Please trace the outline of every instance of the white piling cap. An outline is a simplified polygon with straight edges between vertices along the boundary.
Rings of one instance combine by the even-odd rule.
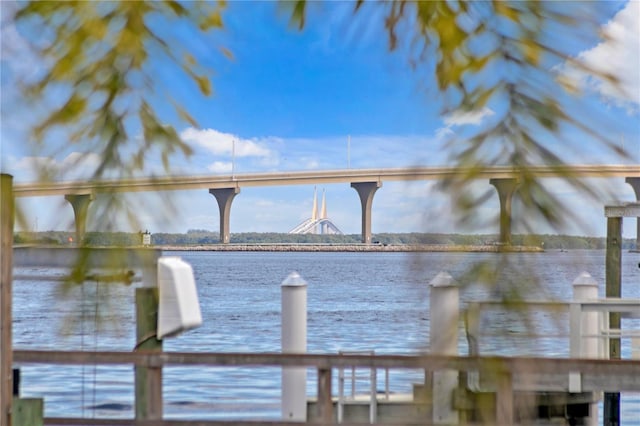
[[[598,285],[594,278],[587,272],[581,272],[575,279],[572,284],[574,286],[597,286]]]
[[[295,287],[306,286],[307,282],[295,271],[290,273],[286,279],[282,282],[281,286],[284,287]]]
[[[444,271],[441,271],[433,278],[429,284],[433,287],[445,287],[450,286],[457,287],[458,285],[457,283],[449,273]]]

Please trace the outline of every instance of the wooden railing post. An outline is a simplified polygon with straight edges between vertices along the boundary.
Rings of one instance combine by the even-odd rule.
[[[496,391],[496,424],[500,426],[509,426],[514,424],[514,406],[513,387],[512,372],[502,371],[497,374]]]
[[[12,280],[13,269],[12,264],[14,209],[13,189],[12,176],[3,173],[0,177],[0,426],[10,426],[13,394],[12,377]]]
[[[135,414],[136,420],[158,420],[162,419],[162,366],[141,367],[135,366]],[[156,338],[158,303],[158,295],[157,288],[144,287],[136,290],[137,342],[136,351],[147,351],[162,352],[162,342]]]
[[[605,263],[605,296],[608,298],[621,298],[621,258],[622,236],[622,217],[607,217],[607,239]],[[605,426],[618,426],[620,419],[620,392],[604,392],[604,407],[603,422]],[[609,359],[621,359],[621,343],[619,337],[609,337]],[[609,332],[619,331],[621,324],[621,316],[619,312],[609,312]]]
[[[332,392],[332,381],[331,368],[320,367],[318,370],[318,377],[317,381],[318,385],[317,398],[317,422],[324,424],[330,424],[334,423]]]

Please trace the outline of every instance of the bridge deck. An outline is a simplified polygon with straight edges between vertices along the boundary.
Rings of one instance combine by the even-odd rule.
[[[517,178],[525,173],[542,178],[562,177],[568,174],[579,177],[613,178],[618,177],[640,177],[640,167],[636,165],[573,165],[569,166],[533,166],[526,169],[502,166],[466,168],[452,167],[418,167],[375,169],[354,169],[256,173],[226,175],[145,177],[131,179],[91,181],[43,182],[14,184],[14,196],[21,197],[94,193],[99,192],[131,192],[252,187],[267,186],[336,183],[435,180],[460,177],[479,179],[488,179]]]

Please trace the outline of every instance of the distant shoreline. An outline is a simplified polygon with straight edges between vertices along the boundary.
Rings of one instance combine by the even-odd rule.
[[[337,251],[326,246],[340,246],[338,250],[361,251],[422,251],[445,252],[483,252],[524,251],[529,252],[583,249],[606,249],[606,238],[602,237],[546,234],[512,234],[512,247],[507,248],[499,243],[500,237],[494,234],[446,234],[413,232],[409,233],[377,233],[372,235],[371,244],[362,244],[362,235],[316,235],[312,234],[296,235],[281,233],[232,233],[230,244],[222,244],[218,233],[205,230],[190,230],[186,233],[159,233],[151,234],[151,244],[144,247],[160,248],[169,247],[178,250],[204,250],[283,251],[282,246],[288,246],[287,250],[324,251]],[[83,240],[90,247],[142,247],[143,238],[149,234],[126,232],[103,232],[94,231],[87,232]],[[14,244],[29,245],[64,246],[75,246],[75,233],[71,231],[46,231],[44,232],[19,232],[14,234]],[[622,249],[636,250],[636,238],[623,238]],[[315,248],[301,248],[310,245]]]
[[[440,245],[418,244],[414,245],[400,244],[302,244],[238,244],[231,243],[227,244],[193,245],[156,245],[151,247],[167,251],[239,251],[262,252],[487,252],[491,253],[504,252],[524,252],[529,253],[544,252],[543,248],[535,246],[476,245]]]

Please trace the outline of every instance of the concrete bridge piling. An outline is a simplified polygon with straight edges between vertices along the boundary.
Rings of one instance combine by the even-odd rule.
[[[89,204],[94,200],[94,196],[91,192],[87,194],[69,194],[65,195],[65,199],[71,204],[74,212],[76,233],[76,244],[82,244],[86,230],[86,220],[87,222]]]
[[[500,232],[499,243],[505,245],[510,246],[512,242],[511,235],[511,207],[513,195],[518,187],[518,180],[514,178],[493,178],[488,182],[495,187],[498,193],[500,204],[500,212],[499,216]]]
[[[234,198],[240,191],[240,187],[235,187],[231,188],[225,188],[209,189],[209,191],[216,199],[218,204],[220,219],[220,243],[229,243],[230,239],[230,215],[231,205]]]
[[[361,202],[362,210],[362,242],[366,244],[371,244],[371,227],[372,217],[371,213],[372,207],[373,197],[378,188],[382,187],[382,183],[378,181],[379,182],[367,182],[351,183],[351,187],[357,191]]]

